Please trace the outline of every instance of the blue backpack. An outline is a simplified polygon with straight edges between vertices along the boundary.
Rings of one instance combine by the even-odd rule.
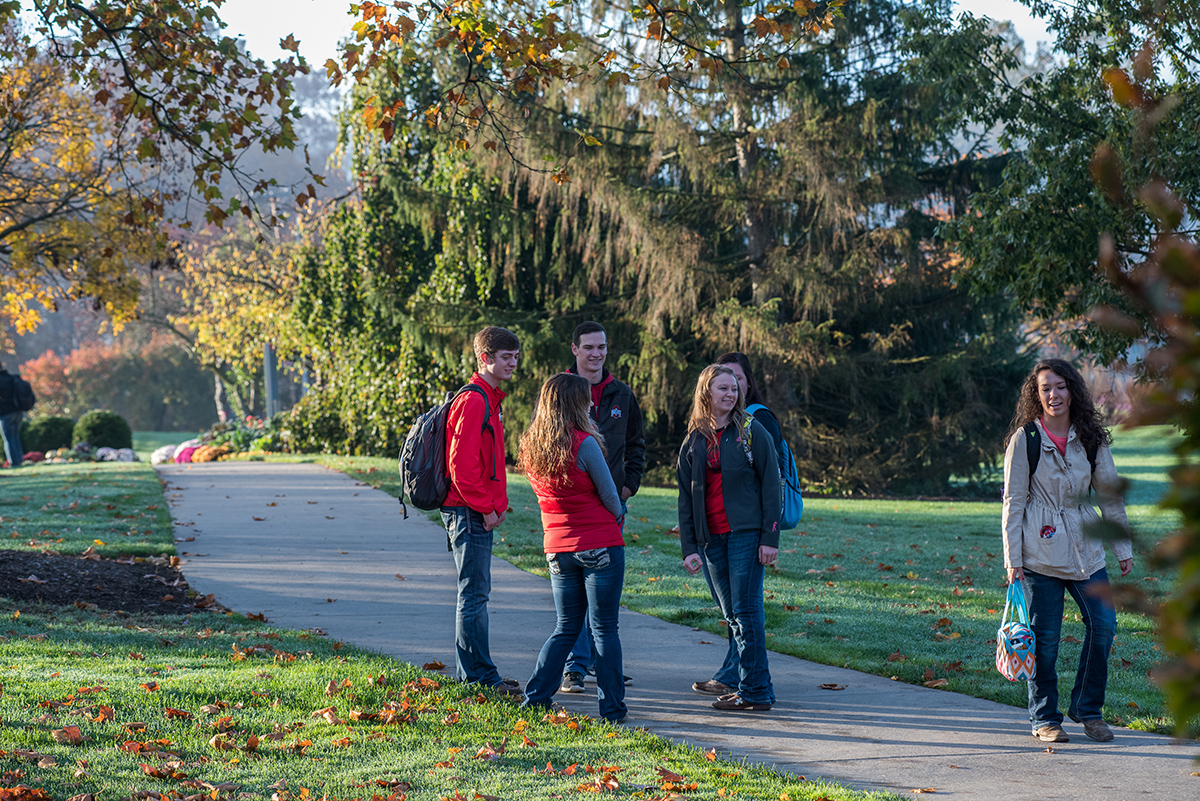
[[[779,464],[781,498],[782,502],[781,511],[780,530],[789,530],[797,527],[802,517],[803,509],[803,502],[799,480],[794,457],[786,439],[781,438],[779,451],[777,455]],[[763,404],[752,404],[745,409],[752,417],[757,411],[762,410],[772,414]]]

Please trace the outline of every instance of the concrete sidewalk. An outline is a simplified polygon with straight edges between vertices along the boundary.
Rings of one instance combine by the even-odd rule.
[[[935,788],[939,797],[995,801],[1041,799],[1194,801],[1200,798],[1198,744],[1118,728],[1115,742],[1100,745],[1087,739],[1078,724],[1064,724],[1073,741],[1049,752],[1029,735],[1026,711],[949,692],[924,688],[772,653],[771,671],[779,703],[768,713],[719,713],[689,687],[694,680],[709,678],[723,657],[725,644],[711,635],[623,609],[620,623],[626,673],[635,678],[628,690],[629,722],[667,737],[813,778],[820,776],[862,789],[888,790],[907,796],[915,788]],[[403,521],[395,498],[314,464],[213,463],[160,467],[179,537],[196,537],[177,545],[190,586],[240,612],[265,613],[273,624],[296,628],[320,627],[332,637],[418,664],[436,661],[454,665],[455,574],[443,529],[418,513]],[[490,607],[492,655],[503,675],[526,681],[555,620],[549,582],[495,559]],[[594,684],[583,695],[555,695],[572,712],[597,716]],[[839,692],[818,689],[824,682],[847,686]]]

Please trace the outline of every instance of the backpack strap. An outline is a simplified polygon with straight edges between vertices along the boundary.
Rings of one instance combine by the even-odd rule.
[[[1039,431],[1035,422],[1031,421],[1024,425],[1023,429],[1025,436],[1027,455],[1027,460],[1029,465],[1028,474],[1030,490],[1031,491],[1033,477],[1040,460],[1041,448],[1041,436]]]
[[[491,432],[493,441],[493,447],[495,443],[495,432],[490,422],[490,402],[484,389],[476,384],[467,384],[462,387],[455,393],[454,398],[464,393],[470,392],[478,394],[483,400],[485,404],[485,411],[484,420],[481,430],[481,434],[486,431]],[[493,461],[493,472],[491,480],[496,480],[498,472],[498,467],[494,447],[492,457]]]
[[[740,440],[749,465],[753,466],[752,439],[751,427],[753,422],[753,416],[750,414],[746,414],[742,424]]]

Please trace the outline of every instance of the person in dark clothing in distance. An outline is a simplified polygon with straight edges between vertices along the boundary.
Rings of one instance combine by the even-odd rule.
[[[4,369],[4,365],[0,362],[0,429],[9,466],[15,468],[23,463],[23,453],[20,438],[20,428],[24,413],[18,404],[16,394],[18,376],[11,375]]]

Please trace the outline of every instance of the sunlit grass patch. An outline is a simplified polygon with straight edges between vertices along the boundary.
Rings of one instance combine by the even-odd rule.
[[[165,799],[343,799],[544,798],[615,787],[623,797],[663,797],[667,782],[696,786],[687,797],[713,799],[735,793],[747,798],[838,799],[880,798],[716,758],[644,732],[568,715],[536,713],[475,687],[307,632],[280,630],[236,616],[206,614],[185,618],[157,618],[44,609],[5,612],[0,658],[0,714],[4,735],[0,764],[5,787],[21,783],[61,799],[85,793],[158,793]]]
[[[0,548],[15,550],[51,550],[66,554],[79,554],[90,548],[104,557],[123,555],[145,556],[174,553],[172,526],[161,484],[151,466],[143,462],[87,462],[61,465],[37,464],[4,473],[0,500]]]

